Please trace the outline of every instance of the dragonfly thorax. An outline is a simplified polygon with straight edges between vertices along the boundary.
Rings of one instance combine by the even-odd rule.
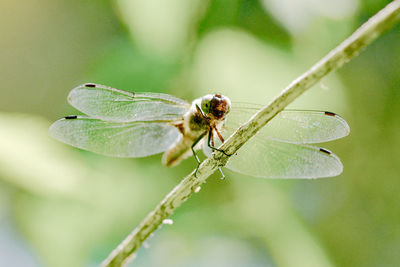
[[[226,97],[218,94],[210,94],[199,98],[195,99],[192,103],[191,107],[183,117],[183,122],[181,131],[184,136],[195,140],[201,136],[203,136],[210,130],[215,128],[220,129],[224,121],[226,114],[229,112],[231,104],[230,100]]]

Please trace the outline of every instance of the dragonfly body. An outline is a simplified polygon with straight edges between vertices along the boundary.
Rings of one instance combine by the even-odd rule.
[[[226,96],[216,94],[203,96],[190,103],[171,95],[156,93],[134,93],[96,84],[89,83],[78,86],[69,93],[68,100],[71,105],[86,114],[82,116],[68,116],[53,123],[50,128],[50,132],[53,137],[72,146],[108,156],[125,157],[143,157],[164,152],[162,162],[168,166],[174,166],[193,153],[197,157],[194,150],[202,148],[206,155],[210,155],[224,140],[222,135],[228,136],[246,121],[261,107],[253,104],[241,106],[231,102]],[[338,157],[329,151],[309,144],[326,142],[349,135],[349,127],[344,119],[332,112],[295,110],[286,110],[281,112],[244,145],[235,155],[231,156],[226,167],[237,172],[258,177],[275,178],[312,178],[336,176],[342,172],[343,167]]]
[[[173,124],[182,134],[175,144],[174,144],[164,153],[162,162],[167,166],[175,166],[183,159],[191,155],[192,151],[191,148],[197,149],[203,145],[207,135],[214,135],[214,131],[218,136],[222,128],[224,120],[230,109],[230,100],[225,96],[216,94],[214,95],[207,95],[203,97],[195,99],[188,110],[184,115],[182,121],[174,122]]]

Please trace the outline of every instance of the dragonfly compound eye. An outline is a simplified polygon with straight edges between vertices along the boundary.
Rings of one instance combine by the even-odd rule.
[[[230,104],[229,100],[225,97],[221,95],[217,94],[215,95],[214,95],[210,102],[210,113],[217,119],[222,119],[225,115],[225,114],[229,112]]]
[[[210,112],[211,103],[210,103],[212,99],[212,95],[207,95],[203,97],[201,103],[201,108],[204,113],[207,114]]]

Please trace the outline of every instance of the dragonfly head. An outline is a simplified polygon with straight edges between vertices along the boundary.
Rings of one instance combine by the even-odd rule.
[[[215,119],[220,120],[224,119],[225,115],[230,111],[231,102],[228,97],[218,94],[211,95],[211,94],[205,96],[201,98],[201,108],[204,113],[208,116]]]

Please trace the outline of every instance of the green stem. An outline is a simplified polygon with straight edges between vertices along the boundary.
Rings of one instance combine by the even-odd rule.
[[[400,19],[400,0],[395,0],[371,18],[349,37],[337,47],[330,52],[302,75],[291,83],[276,99],[256,113],[250,120],[239,128],[220,148],[229,154],[233,154],[275,116],[293,101],[322,78],[330,72],[339,68],[361,52],[362,49],[371,43],[386,31],[394,26]],[[169,218],[175,210],[193,194],[217,168],[223,166],[228,162],[228,157],[220,152],[215,152],[212,156],[206,159],[199,167],[196,178],[193,172],[179,183],[161,202],[125,239],[108,257],[101,265],[105,267],[116,266],[121,266],[127,263],[145,240],[156,230],[160,227],[165,219]]]

